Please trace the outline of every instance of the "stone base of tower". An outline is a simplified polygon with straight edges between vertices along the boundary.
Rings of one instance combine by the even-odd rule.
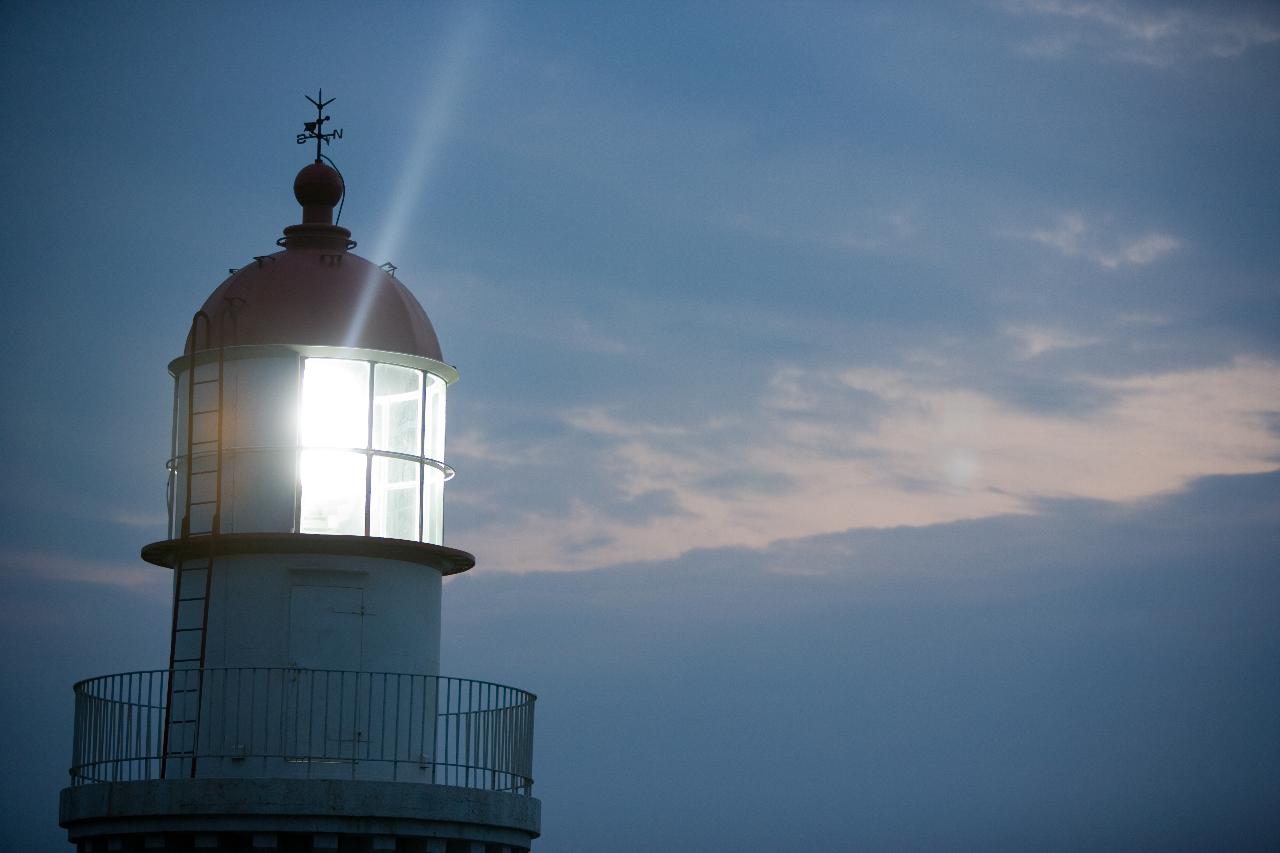
[[[59,821],[78,850],[87,853],[123,851],[304,851],[424,853],[514,853],[527,850],[540,831],[540,801],[531,797],[451,786],[348,780],[229,779],[178,779],[92,784],[62,790]]]

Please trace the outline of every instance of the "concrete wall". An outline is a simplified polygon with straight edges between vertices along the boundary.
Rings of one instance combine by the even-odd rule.
[[[210,597],[206,667],[294,667],[438,675],[440,656],[441,572],[419,564],[379,558],[316,554],[226,555],[217,559]]]
[[[258,846],[270,849],[289,837],[295,850],[327,847],[316,834],[373,845],[357,849],[504,851],[527,850],[540,832],[540,801],[531,797],[445,786],[361,781],[192,779],[104,784],[63,789],[59,817],[72,842],[100,841],[103,849],[150,849],[153,838],[157,849],[190,849],[203,835],[210,847],[232,848],[229,838],[234,833],[256,833],[262,838]]]

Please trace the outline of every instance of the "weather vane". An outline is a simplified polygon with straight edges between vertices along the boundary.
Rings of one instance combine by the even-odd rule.
[[[316,100],[306,96],[304,97],[317,108],[317,120],[304,122],[304,132],[297,134],[296,140],[298,145],[305,144],[311,139],[316,140],[316,163],[320,162],[322,158],[322,144],[329,144],[334,138],[341,139],[343,135],[342,129],[336,129],[326,133],[323,129],[323,123],[331,119],[323,113],[324,108],[336,99],[323,100],[322,89],[320,89]]]

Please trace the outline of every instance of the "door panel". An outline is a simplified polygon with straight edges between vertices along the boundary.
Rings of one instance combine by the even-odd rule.
[[[293,586],[290,613],[290,659],[293,666],[306,669],[359,670],[362,662],[363,592],[362,588],[326,586]]]

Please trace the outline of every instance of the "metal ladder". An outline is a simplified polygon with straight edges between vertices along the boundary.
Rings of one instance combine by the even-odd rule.
[[[210,337],[210,316],[202,310],[193,316],[190,337],[191,345],[187,365],[187,401],[185,471],[185,489],[181,531],[182,540],[207,539],[207,548],[182,548],[176,566],[163,755],[159,776],[195,776],[196,769],[210,593],[212,587],[215,543],[220,527],[223,457],[224,347],[218,346],[216,362],[198,363],[199,333],[203,327],[206,351]]]

